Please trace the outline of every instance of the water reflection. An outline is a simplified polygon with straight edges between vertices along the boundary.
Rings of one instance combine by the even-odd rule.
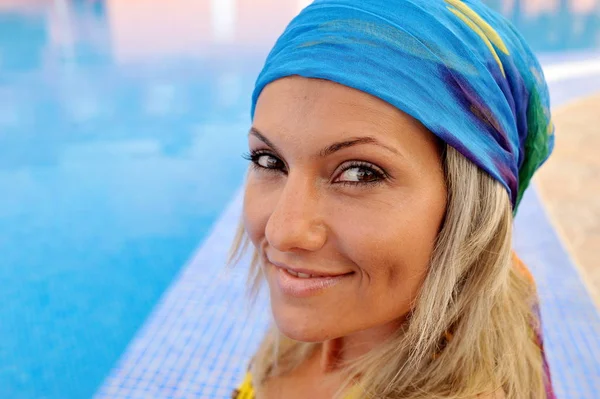
[[[532,46],[534,50],[543,52],[569,50],[594,49],[600,48],[600,0],[484,0],[484,2],[500,12],[511,20]]]

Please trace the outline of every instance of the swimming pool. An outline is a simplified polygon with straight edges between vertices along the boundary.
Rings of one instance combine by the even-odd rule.
[[[240,155],[245,151],[250,91],[266,51],[285,23],[307,1],[271,0],[256,8],[251,0],[179,1],[57,1],[0,1],[0,220],[0,370],[0,398],[22,399],[65,399],[90,397],[99,389],[173,279],[201,245],[242,184],[246,163]],[[554,10],[524,6],[518,10],[496,0],[494,5],[512,17],[539,52],[600,49],[600,2]],[[194,280],[200,286],[210,289],[210,283]]]

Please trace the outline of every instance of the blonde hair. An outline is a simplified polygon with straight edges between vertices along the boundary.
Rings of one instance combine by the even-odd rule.
[[[523,273],[515,267],[512,255],[512,208],[506,189],[497,181],[481,170],[450,146],[446,146],[441,157],[448,191],[447,212],[432,255],[428,272],[409,316],[402,328],[386,341],[360,358],[344,364],[343,369],[347,378],[335,396],[341,398],[353,384],[359,388],[361,397],[414,399],[421,398],[475,398],[479,395],[502,391],[507,399],[543,399],[545,395],[541,353],[536,343],[533,329],[538,323],[533,308],[536,297],[535,288]],[[267,333],[251,363],[251,369],[256,391],[260,392],[264,381],[270,377],[283,374],[295,368],[310,356],[319,344],[298,342],[285,337],[274,324]],[[255,299],[264,278],[261,271],[259,255],[255,248],[247,278],[250,296]],[[229,264],[237,263],[250,242],[240,222],[230,253]]]

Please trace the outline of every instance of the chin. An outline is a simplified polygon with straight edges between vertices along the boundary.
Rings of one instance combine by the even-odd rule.
[[[336,336],[330,328],[330,326],[325,325],[321,322],[313,317],[307,317],[296,310],[288,309],[285,306],[281,308],[272,305],[273,316],[275,323],[282,334],[291,339],[302,342],[323,342]]]
[[[307,328],[299,328],[296,326],[278,323],[276,320],[276,323],[280,332],[287,337],[296,341],[303,342],[307,342],[317,343],[326,341],[328,339],[326,335],[318,332],[313,329]]]

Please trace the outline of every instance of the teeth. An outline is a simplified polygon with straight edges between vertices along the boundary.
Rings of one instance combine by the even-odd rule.
[[[288,269],[286,269],[287,272],[292,275],[299,278],[307,278],[318,277],[309,274],[303,273],[298,273],[292,270]]]

